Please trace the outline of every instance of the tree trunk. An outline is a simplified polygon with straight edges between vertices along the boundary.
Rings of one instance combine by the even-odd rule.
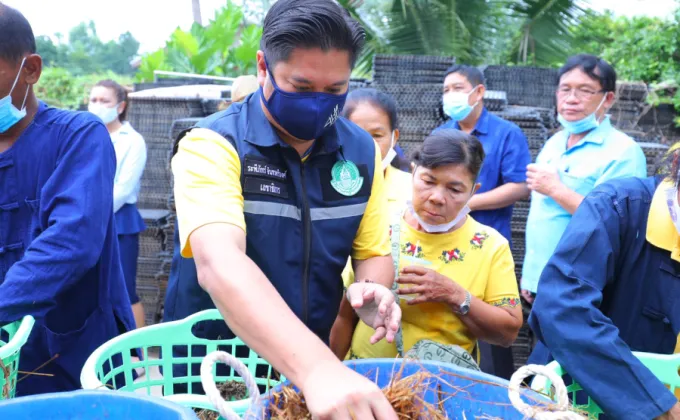
[[[200,25],[202,25],[201,11],[200,4],[200,0],[192,0],[192,9],[194,21]]]

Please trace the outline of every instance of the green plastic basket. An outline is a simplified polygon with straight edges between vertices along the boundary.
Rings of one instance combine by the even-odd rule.
[[[273,380],[273,368],[239,339],[210,340],[197,337],[191,332],[194,325],[206,321],[224,321],[218,310],[214,309],[200,312],[182,320],[154,325],[131,331],[115,338],[100,346],[87,360],[81,373],[81,384],[84,390],[104,389],[145,393],[149,395],[159,395],[189,408],[215,410],[206,396],[192,393],[194,387],[201,384],[200,376],[191,374],[191,364],[200,365],[204,356],[192,356],[192,352],[197,353],[204,350],[206,355],[217,350],[225,351],[235,356],[246,365],[260,387],[265,392],[285,379]],[[238,414],[245,414],[250,404],[249,398],[230,402],[231,408]],[[230,381],[243,382],[230,368],[227,376],[217,375],[215,367],[213,373],[216,384]],[[174,394],[173,384],[187,384],[188,394]],[[185,365],[187,376],[174,376],[173,366]],[[181,347],[187,352],[187,357],[172,357],[173,348]],[[162,379],[151,378],[151,370],[153,366],[162,368]],[[133,371],[140,368],[144,369],[145,375],[137,380],[133,381]],[[135,349],[141,350],[143,361],[133,361],[132,355]],[[122,365],[114,367],[113,357],[122,357]]]
[[[635,352],[633,354],[663,383],[680,399],[680,354],[668,355],[662,355],[649,353]],[[531,388],[534,390],[547,395],[553,395],[552,383],[546,378],[542,376],[538,376],[532,381]],[[583,405],[575,405],[575,408],[582,410],[588,413],[590,418],[599,420],[599,416],[604,413],[597,403],[588,396],[587,399],[588,403]],[[571,401],[577,401],[577,395],[585,392],[577,382],[573,381],[566,387]],[[559,375],[564,377],[567,373],[555,360],[546,366]]]
[[[22,347],[26,343],[34,325],[35,321],[32,316],[26,316],[22,320],[0,327],[0,359],[3,363],[0,366],[0,400],[12,398],[15,396],[20,353]]]

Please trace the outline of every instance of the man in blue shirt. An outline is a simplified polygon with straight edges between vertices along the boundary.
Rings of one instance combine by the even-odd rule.
[[[613,127],[606,113],[615,101],[616,71],[605,61],[594,56],[582,54],[569,58],[560,71],[559,82],[556,94],[557,100],[558,120],[564,129],[548,140],[537,158],[536,164],[530,165],[527,169],[528,184],[533,193],[526,231],[526,253],[524,261],[521,286],[523,296],[531,303],[537,290],[539,278],[574,213],[587,194],[603,182],[618,178],[647,176],[646,158],[640,146],[631,138]]]
[[[537,295],[529,322],[540,341],[530,358],[530,363],[545,364],[554,358],[600,407],[608,418],[620,420],[680,419],[680,403],[661,381],[633,355],[632,351],[662,354],[673,353],[680,327],[680,209],[678,203],[678,184],[680,180],[680,149],[668,157],[665,181],[661,176],[643,179],[635,178],[619,179],[603,183],[584,198],[567,227],[554,253],[542,273]],[[669,368],[664,382],[677,378],[677,365]]]
[[[36,98],[33,88],[40,78],[42,67],[31,26],[19,12],[0,3],[0,140],[0,325],[17,321],[28,315],[35,317],[35,326],[21,352],[19,370],[43,375],[28,375],[17,384],[17,395],[70,391],[80,388],[80,372],[86,360],[99,346],[135,325],[121,267],[113,211],[113,184],[116,167],[114,148],[106,128],[98,117],[88,113],[77,113],[50,108]]]
[[[444,82],[443,97],[444,111],[452,119],[437,129],[454,128],[476,136],[482,143],[486,156],[478,180],[481,186],[478,192],[468,201],[472,217],[479,222],[495,229],[509,241],[511,247],[511,222],[513,206],[515,202],[528,196],[529,192],[526,183],[526,168],[531,162],[527,139],[519,127],[490,113],[484,106],[485,80],[481,71],[475,67],[463,65],[455,65],[448,69]],[[483,371],[508,379],[513,374],[513,362],[511,349],[492,346],[480,341],[481,367]]]
[[[473,196],[468,204],[473,218],[479,222],[495,229],[511,242],[511,218],[514,203],[530,195],[526,183],[526,166],[532,162],[526,137],[520,128],[513,123],[502,119],[491,113],[484,106],[485,80],[481,71],[475,67],[463,65],[455,65],[448,69],[445,77],[443,98],[444,112],[452,119],[438,128],[454,128],[473,135],[479,139],[483,145],[486,157],[479,176],[480,190]]]

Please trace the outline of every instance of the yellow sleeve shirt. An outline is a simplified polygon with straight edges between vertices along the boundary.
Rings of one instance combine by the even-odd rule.
[[[246,231],[244,212],[244,201],[240,182],[241,166],[238,154],[230,142],[212,130],[199,128],[192,130],[180,141],[177,152],[172,161],[177,218],[180,235],[181,255],[186,258],[193,258],[189,237],[197,229],[210,223],[228,223],[239,227]],[[366,209],[353,244],[352,258],[363,260],[377,256],[390,255],[388,216],[381,163],[380,149],[375,144],[375,167],[372,188]]]
[[[365,260],[373,257],[390,255],[389,229],[389,211],[388,211],[386,194],[384,186],[384,178],[381,161],[382,161],[379,146],[374,141],[375,147],[375,164],[373,180],[370,197],[353,244],[353,248],[351,258],[359,260]]]
[[[200,227],[213,223],[228,223],[246,230],[245,220],[243,211],[244,203],[240,180],[241,166],[238,154],[230,142],[212,130],[199,128],[192,130],[180,141],[176,155],[172,158],[172,170],[174,177],[174,189],[177,212],[177,221],[180,234],[181,256],[192,259],[193,255],[189,239],[191,234]]]

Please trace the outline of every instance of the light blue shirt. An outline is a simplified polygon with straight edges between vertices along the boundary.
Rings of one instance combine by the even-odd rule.
[[[634,177],[643,178],[647,176],[646,158],[640,146],[631,138],[612,126],[607,116],[598,127],[590,132],[578,143],[567,150],[568,133],[562,130],[549,139],[537,157],[536,163],[550,166],[556,169],[562,182],[570,189],[581,195],[586,196],[598,185],[611,179]],[[526,230],[526,251],[522,272],[522,288],[535,293],[541,273],[555,250],[560,239],[571,219],[571,215],[552,198],[533,192]]]

